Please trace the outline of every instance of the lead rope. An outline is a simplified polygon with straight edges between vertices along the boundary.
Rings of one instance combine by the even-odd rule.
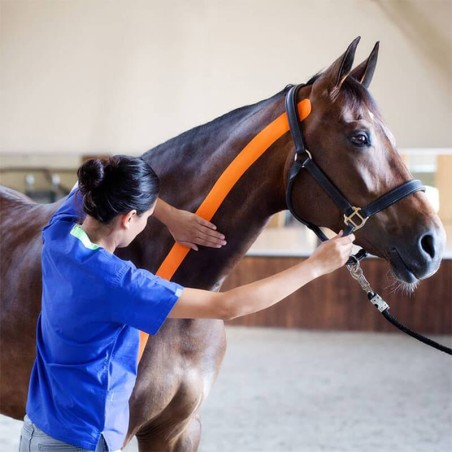
[[[402,324],[389,313],[389,306],[378,293],[373,290],[365,276],[358,259],[354,259],[354,262],[346,264],[346,266],[353,278],[358,282],[370,301],[388,321],[400,330],[414,338],[434,348],[450,355],[452,355],[452,349],[436,342],[418,333],[411,330]]]

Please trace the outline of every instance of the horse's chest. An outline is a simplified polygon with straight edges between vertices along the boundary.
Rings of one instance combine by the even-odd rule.
[[[181,321],[169,320],[155,338],[150,339],[140,367],[135,394],[136,399],[148,406],[149,413],[163,412],[170,407],[184,417],[192,414],[207,396],[219,371],[224,354],[226,345],[223,322],[217,321]]]

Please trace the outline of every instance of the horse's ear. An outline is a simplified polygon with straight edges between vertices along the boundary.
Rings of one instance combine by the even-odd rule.
[[[344,54],[333,63],[323,72],[322,77],[323,80],[327,80],[330,92],[338,90],[347,76],[348,76],[352,67],[357,46],[360,40],[360,37],[356,37],[348,47]]]
[[[349,75],[353,77],[358,81],[364,86],[368,88],[371,82],[375,69],[377,63],[379,47],[379,41],[375,45],[368,58],[364,61],[361,64],[351,71]]]

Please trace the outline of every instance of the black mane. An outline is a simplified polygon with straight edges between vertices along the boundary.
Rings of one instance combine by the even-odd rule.
[[[287,85],[284,89],[270,97],[253,104],[240,107],[222,115],[204,124],[200,125],[181,133],[175,137],[171,138],[164,142],[145,152],[142,157],[146,156],[151,152],[157,151],[168,147],[177,146],[178,143],[188,143],[193,141],[195,137],[206,134],[216,134],[225,121],[231,122],[236,124],[244,119],[244,118],[252,115],[261,109],[262,105],[286,94],[291,85]]]

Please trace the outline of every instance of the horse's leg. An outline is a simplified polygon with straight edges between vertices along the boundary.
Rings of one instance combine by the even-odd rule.
[[[155,417],[140,428],[136,435],[138,440],[140,452],[158,452],[162,451],[193,452],[197,450],[200,441],[201,431],[201,424],[199,414],[200,407],[213,381],[210,375],[203,372],[197,367],[192,364],[189,368],[182,369],[183,377],[180,381],[174,394],[165,408]]]
[[[138,440],[140,452],[175,451],[191,452],[196,451],[200,440],[200,421],[198,413],[201,404],[204,398],[204,388],[205,382],[203,377],[197,370],[193,370],[187,373],[167,407],[155,418],[140,428],[136,435]]]
[[[130,400],[130,422],[127,442],[134,436],[138,438],[140,452],[165,451],[196,451],[199,444],[201,431],[199,412],[202,402],[206,399],[219,371],[226,348],[224,322],[211,320],[178,320],[168,319],[157,336],[152,337],[140,363],[137,381]]]
[[[199,413],[197,411],[188,419],[178,425],[177,428],[170,422],[164,424],[164,425],[144,427],[137,435],[139,452],[169,452],[173,451],[182,452],[194,452],[198,450],[201,437],[201,421]]]
[[[191,419],[186,429],[179,437],[176,443],[175,450],[192,451],[197,451],[200,443],[202,426],[200,416],[197,412]]]

